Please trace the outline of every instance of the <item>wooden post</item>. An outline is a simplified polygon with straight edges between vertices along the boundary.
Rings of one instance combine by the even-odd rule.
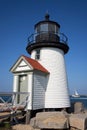
[[[31,113],[30,109],[29,111],[28,109],[26,112],[26,119],[25,123],[28,124],[30,123]]]

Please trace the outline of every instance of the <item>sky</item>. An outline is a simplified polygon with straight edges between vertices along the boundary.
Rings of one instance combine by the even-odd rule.
[[[50,19],[59,23],[61,27],[60,28],[60,32],[63,32],[68,38],[68,44],[70,48],[69,52],[65,55],[66,67],[68,79],[68,85],[70,94],[73,94],[75,88],[79,93],[80,94],[87,94],[87,0],[0,0],[0,62],[1,60],[0,67],[0,74],[1,72],[0,79],[0,92],[5,91],[5,92],[10,91],[12,91],[13,83],[13,75],[10,71],[10,69],[16,61],[22,54],[28,56],[30,55],[26,52],[27,40],[27,39],[33,32],[34,34],[34,25],[38,22],[42,20],[43,20],[47,10],[50,16]]]

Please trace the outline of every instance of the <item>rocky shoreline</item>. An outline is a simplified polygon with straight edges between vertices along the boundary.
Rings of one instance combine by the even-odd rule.
[[[37,128],[41,130],[42,129],[46,129],[44,130],[48,129],[51,130],[49,129],[64,130],[86,130],[87,128],[87,112],[85,113],[73,114],[69,114],[65,112],[44,112],[42,113],[38,113],[35,118],[31,119],[30,124],[33,128]]]
[[[82,103],[80,102],[78,102],[74,104],[74,107],[71,107],[70,111],[69,109],[69,112],[65,112],[67,111],[64,109],[62,111],[58,111],[42,112],[38,112],[35,117],[31,118],[30,123],[28,124],[24,124],[20,123],[20,124],[11,125],[11,127],[9,127],[9,129],[4,128],[0,127],[0,130],[87,130],[87,110],[85,110]],[[71,109],[73,110],[72,112]],[[71,108],[75,108],[73,109]]]

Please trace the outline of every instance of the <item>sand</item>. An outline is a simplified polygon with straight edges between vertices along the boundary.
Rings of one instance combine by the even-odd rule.
[[[32,128],[29,124],[25,125],[27,124],[19,124],[15,125],[10,128],[0,127],[0,130],[39,130],[41,129],[36,129]]]
[[[14,125],[12,128],[12,130],[39,130],[41,129],[36,129],[32,128],[29,124],[25,125],[27,124],[17,124],[19,125]]]
[[[35,130],[28,124],[29,125],[23,124],[20,124],[12,126],[12,130]]]

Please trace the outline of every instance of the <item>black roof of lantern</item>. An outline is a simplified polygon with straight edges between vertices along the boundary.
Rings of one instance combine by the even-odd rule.
[[[48,18],[50,18],[50,15],[47,13],[46,12],[45,19],[46,20],[40,21],[36,24],[35,25],[35,29],[38,25],[46,23],[50,24],[48,23],[54,24],[58,26],[60,29],[60,26],[57,22],[53,21],[52,21]]]

